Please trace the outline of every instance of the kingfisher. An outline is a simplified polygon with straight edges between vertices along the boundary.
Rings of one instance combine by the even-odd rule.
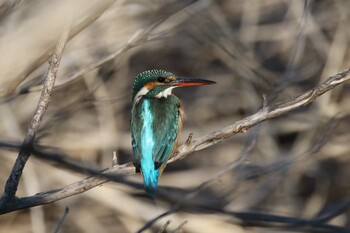
[[[216,82],[207,80],[195,78],[179,77],[170,72],[162,70],[148,70],[137,75],[134,80],[132,98],[131,125],[132,146],[134,154],[140,166],[146,192],[153,197],[157,188],[159,176],[161,175],[167,163],[167,161],[176,150],[184,116],[184,112],[180,101],[176,96],[172,94],[172,90],[177,87],[196,86],[213,84]]]

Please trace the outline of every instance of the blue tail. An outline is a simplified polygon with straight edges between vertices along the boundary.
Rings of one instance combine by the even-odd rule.
[[[147,160],[143,159],[141,161],[141,168],[144,181],[145,189],[148,194],[152,196],[155,194],[158,184],[158,180],[160,173],[160,168],[156,169],[155,170],[154,163],[155,162],[149,163]]]

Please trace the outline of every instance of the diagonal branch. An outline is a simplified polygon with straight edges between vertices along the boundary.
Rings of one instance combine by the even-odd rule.
[[[136,173],[135,168],[131,163],[115,166],[110,168],[103,172],[66,186],[62,188],[45,192],[39,193],[33,196],[27,197],[19,198],[15,201],[0,203],[0,215],[17,210],[50,203],[72,196],[85,192],[106,182],[110,180],[121,181],[119,174],[124,176],[128,175],[132,175]]]
[[[290,112],[310,103],[323,94],[331,90],[337,86],[349,80],[350,68],[330,77],[326,81],[321,84],[302,94],[281,102],[271,105],[264,105],[258,112],[239,121],[231,125],[196,139],[190,140],[180,146],[174,156],[167,162],[170,163],[183,158],[196,151],[202,150],[208,147],[215,145],[236,134],[245,132],[250,128],[262,122]],[[39,193],[33,196],[21,198],[16,202],[0,203],[0,214],[6,213],[21,209],[49,203],[65,198],[82,193],[106,182],[114,177],[122,175],[125,176],[136,174],[136,167],[131,163],[114,166],[90,177],[69,185],[57,190],[52,190],[47,192]],[[45,158],[44,154],[32,147],[32,153],[39,155],[41,158]],[[79,167],[73,163],[68,163],[71,168]],[[12,144],[7,147],[14,147]],[[118,181],[122,179],[112,179]]]
[[[72,27],[70,31],[68,41],[74,37],[91,24],[99,18],[110,6],[114,1],[108,0],[110,1],[91,1],[79,10],[74,13],[76,13],[74,16],[76,20],[73,19],[72,23]],[[55,44],[54,44],[37,54],[34,60],[31,61],[29,65],[28,63],[19,74],[15,76],[11,82],[7,86],[0,90],[0,96],[5,98],[1,100],[3,101],[10,100],[16,96],[11,96],[14,94],[16,95],[16,88],[36,69],[43,64],[49,59],[55,48]],[[55,11],[51,12],[55,15],[64,14],[66,13],[60,11],[60,9],[56,9],[59,11]],[[43,41],[44,44],[48,42]],[[32,24],[28,25],[32,27]],[[42,90],[41,86],[39,90]],[[70,5],[74,4],[67,4]],[[66,2],[69,3],[69,1]]]
[[[133,34],[126,44],[125,44],[113,53],[95,62],[88,65],[77,71],[75,71],[62,77],[57,79],[56,88],[60,88],[65,86],[72,82],[76,81],[77,79],[82,78],[83,74],[87,73],[102,66],[103,65],[121,56],[131,49],[141,45],[147,42],[153,41],[159,38],[162,34],[151,34],[156,29],[169,18],[178,12],[191,5],[195,3],[196,1],[191,0],[186,2],[178,3],[167,5],[167,10],[165,13],[164,11],[158,16],[156,18],[152,24],[145,28],[137,31]],[[25,87],[19,90],[18,94],[24,94],[24,93],[40,91],[42,86],[41,83],[40,85]]]
[[[272,105],[265,106],[256,113],[243,119],[243,120],[238,121],[231,125],[209,134],[193,140],[189,143],[184,144],[179,147],[176,153],[168,162],[170,163],[183,158],[193,152],[198,151],[219,143],[236,134],[246,132],[250,128],[262,122],[276,117],[285,114],[310,103],[323,94],[331,90],[340,84],[350,79],[350,68],[329,77],[326,81],[319,85],[302,94]]]
[[[9,201],[13,201],[17,198],[15,197],[21,176],[26,163],[30,156],[30,149],[32,146],[35,139],[36,133],[39,128],[41,122],[45,112],[48,107],[51,97],[52,92],[54,87],[56,77],[59,66],[67,40],[69,36],[69,27],[67,27],[62,34],[54,52],[53,56],[51,58],[49,67],[46,76],[44,85],[42,91],[35,113],[31,121],[24,139],[23,144],[5,186],[4,192],[0,200],[0,205]]]

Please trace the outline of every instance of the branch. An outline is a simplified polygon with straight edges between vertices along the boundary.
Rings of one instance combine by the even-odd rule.
[[[180,146],[174,156],[167,162],[169,163],[184,158],[193,152],[201,150],[219,143],[232,136],[241,132],[245,132],[250,128],[262,122],[290,112],[294,110],[310,103],[323,94],[350,79],[350,67],[348,69],[330,77],[326,81],[305,93],[273,105],[265,105],[258,112],[222,129],[196,139],[189,140]],[[90,177],[64,187],[60,189],[36,194],[35,196],[21,198],[15,201],[17,202],[0,203],[0,214],[11,212],[15,210],[26,208],[49,203],[75,195],[79,194],[102,184],[114,177],[120,177],[116,180],[120,181],[121,175],[126,176],[136,174],[136,169],[132,162],[127,164],[114,166]],[[80,167],[73,163],[68,163],[71,168]],[[31,151],[35,154],[41,154],[37,151]],[[46,158],[43,153],[40,158]],[[14,147],[14,144],[7,147]]]
[[[169,215],[182,210],[194,209],[207,208],[211,206],[215,206],[219,212],[223,212],[219,209],[220,204],[209,204],[208,201],[201,201],[199,195],[201,191],[212,183],[216,181],[224,174],[230,171],[232,172],[236,172],[235,168],[240,165],[241,165],[245,157],[254,146],[256,137],[254,136],[252,141],[248,138],[248,143],[241,153],[239,157],[226,167],[221,170],[216,174],[212,176],[209,180],[205,181],[189,192],[183,193],[177,193],[175,197],[171,191],[161,190],[158,192],[158,196],[169,203],[172,203],[172,208],[148,221],[139,231],[139,233],[153,226],[155,222]],[[250,179],[263,178],[261,177],[273,173],[285,173],[298,161],[300,162],[302,158],[309,157],[318,152],[329,140],[339,122],[339,118],[333,116],[322,128],[319,132],[316,132],[312,142],[306,152],[300,155],[293,155],[292,158],[286,158],[264,167],[257,167],[251,171],[248,170],[239,172],[242,177],[237,179],[241,182]],[[324,223],[329,221],[344,212],[344,209],[349,206],[349,200],[347,200],[342,202],[333,209],[319,217],[316,216],[314,219],[306,220],[310,222],[310,224]],[[254,213],[249,213],[249,214],[241,218],[245,225],[253,221],[259,222],[259,213],[255,219]],[[235,188],[231,189],[231,193],[234,193],[239,182],[232,180],[231,182]],[[260,219],[265,224],[270,221],[264,219]],[[253,133],[257,130],[252,130],[248,133]],[[280,218],[275,218],[278,223]],[[286,217],[290,219],[295,217]],[[251,217],[247,218],[250,214]]]
[[[54,233],[58,233],[60,230],[62,226],[65,219],[69,212],[69,208],[67,207],[66,206],[64,213],[57,226],[54,232]]]
[[[104,172],[100,173],[99,175],[95,175],[84,179],[75,183],[68,185],[60,189],[39,193],[33,196],[21,198],[19,198],[15,201],[0,203],[0,215],[17,210],[50,203],[72,196],[85,192],[106,182],[109,180],[113,180],[120,181],[117,175],[132,175],[136,173],[135,168],[131,163],[122,165],[118,165],[108,169]]]
[[[41,52],[38,51],[35,58],[27,64],[20,69],[24,69],[20,73],[11,75],[12,79],[7,86],[0,88],[0,96],[5,98],[1,101],[11,100],[14,93],[16,96],[16,88],[33,72],[41,65],[45,63],[49,59],[55,48],[54,45],[56,44],[50,42],[50,46],[44,50],[40,50]],[[74,37],[100,17],[110,6],[114,1],[108,0],[110,1],[89,1],[89,4],[84,5],[80,9],[76,11],[74,17],[76,20],[72,22],[72,27],[69,36],[68,40]],[[55,9],[54,11],[51,10],[54,15],[67,15],[59,9]],[[39,17],[33,20],[39,24],[42,19]],[[41,43],[45,44],[49,42],[46,40]],[[40,10],[39,16],[42,14]],[[33,26],[31,24],[27,26]],[[61,27],[61,24],[57,25]],[[72,6],[75,4],[71,4]],[[41,87],[39,91],[42,89]]]
[[[269,228],[278,226],[280,229],[289,230],[294,230],[303,231],[308,230],[311,232],[317,232],[348,233],[350,232],[347,228],[330,224],[324,221],[320,221],[316,218],[310,219],[306,219],[298,217],[278,215],[266,213],[252,212],[242,212],[228,211],[218,208],[207,205],[202,205],[201,208],[202,211],[209,211],[226,215],[242,221],[241,225],[253,227],[264,227]],[[181,209],[173,209],[165,212],[154,218],[148,222],[139,230],[136,232],[141,233],[152,226],[155,222],[162,218],[166,217],[176,212]],[[339,208],[334,211],[336,215],[341,213],[344,209]],[[349,203],[348,201],[340,206],[346,208]],[[191,203],[188,203],[187,207],[182,209],[184,209],[191,207]]]
[[[77,71],[71,73],[59,78],[56,84],[56,88],[60,88],[65,86],[82,78],[84,74],[96,69],[109,62],[116,59],[130,50],[146,42],[153,41],[159,38],[162,34],[158,34],[152,35],[152,32],[156,29],[169,18],[178,12],[196,2],[191,0],[189,1],[181,3],[176,3],[165,6],[169,10],[165,11],[163,10],[159,16],[157,16],[153,23],[147,27],[139,30],[135,32],[125,44],[113,53],[95,62],[88,65]],[[17,94],[24,94],[30,92],[35,92],[41,90],[42,85],[37,85],[21,88]]]
[[[321,84],[302,94],[272,105],[263,106],[263,108],[256,113],[243,119],[243,120],[238,121],[231,125],[209,134],[193,140],[189,143],[182,144],[172,158],[168,162],[170,163],[183,158],[192,153],[206,148],[219,143],[236,134],[240,133],[244,133],[250,128],[262,122],[276,117],[285,114],[310,103],[323,94],[331,90],[340,84],[350,79],[350,68],[349,68],[335,75],[331,76]]]
[[[54,86],[57,73],[58,69],[69,34],[69,28],[67,27],[62,34],[59,41],[57,45],[54,53],[49,63],[50,63],[40,98],[34,115],[31,121],[28,129],[24,139],[22,147],[16,160],[5,186],[4,192],[0,200],[0,204],[2,204],[10,201],[14,201],[17,190],[22,173],[24,168],[27,161],[30,156],[30,152],[29,148],[31,148],[35,139],[36,133],[38,130],[44,114],[48,107]]]

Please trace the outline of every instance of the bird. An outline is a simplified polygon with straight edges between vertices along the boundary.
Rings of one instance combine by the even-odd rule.
[[[154,69],[145,71],[136,75],[133,85],[132,98],[132,105],[130,125],[133,152],[143,177],[145,192],[154,197],[158,184],[158,180],[163,171],[166,166],[168,160],[176,150],[184,116],[184,111],[180,101],[172,92],[173,88],[181,87],[205,85],[213,84],[216,82],[208,80],[195,78],[179,77],[170,72],[163,70]]]

